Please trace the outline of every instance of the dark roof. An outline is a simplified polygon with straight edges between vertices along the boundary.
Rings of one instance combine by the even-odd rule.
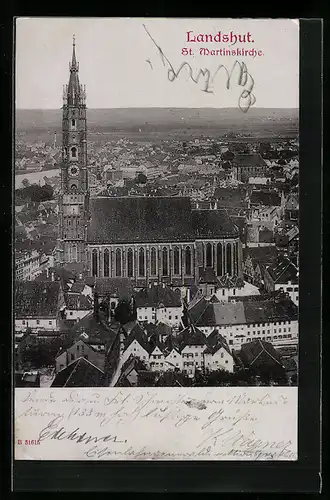
[[[270,342],[266,342],[260,339],[241,345],[241,349],[240,356],[245,366],[256,368],[267,364],[283,366],[280,354],[273,346]]]
[[[234,156],[233,162],[236,166],[243,167],[257,166],[266,167],[266,164],[263,158],[257,153],[249,153],[247,154],[238,154]]]
[[[92,301],[89,297],[82,294],[79,295],[67,293],[65,296],[65,300],[67,309],[76,310],[91,310],[93,307]]]
[[[101,317],[97,318],[92,310],[86,316],[76,323],[70,331],[70,335],[77,338],[84,333],[88,335],[88,339],[84,337],[84,342],[88,343],[92,343],[97,340],[101,341],[105,344],[112,341],[116,337],[116,332],[112,329],[105,323]]]
[[[207,284],[217,283],[217,277],[213,268],[212,267],[208,267],[204,268],[203,267],[199,267],[199,283],[209,283]]]
[[[236,207],[243,208],[247,207],[247,201],[245,200],[246,192],[239,189],[225,188],[219,187],[215,189],[214,197],[217,201],[217,205],[220,209],[220,207]]]
[[[187,345],[203,345],[207,346],[207,339],[204,333],[195,326],[194,325],[190,325],[180,332],[174,340],[175,344],[179,347],[180,351]]]
[[[145,327],[146,332],[149,337],[153,335],[167,336],[171,334],[172,332],[172,328],[168,325],[164,323],[160,322],[156,324],[152,323],[148,323]]]
[[[103,387],[104,372],[98,368],[89,361],[82,357],[80,357],[58,373],[50,387]]]
[[[230,355],[231,353],[229,347],[225,338],[221,335],[217,329],[214,329],[211,333],[207,338],[208,346],[206,350],[205,349],[204,354],[212,354],[212,355],[217,352],[220,348],[224,348]]]
[[[274,191],[253,190],[250,196],[250,199],[251,205],[275,206],[280,206],[281,204],[281,199],[278,193]]]
[[[135,294],[135,302],[137,307],[156,307],[161,305],[161,304],[165,307],[181,307],[181,297],[179,293],[175,291],[171,288],[162,284],[153,285],[153,284],[141,290]]]
[[[210,299],[209,300],[210,303],[220,303],[219,299],[215,296],[217,295],[212,295]]]
[[[261,247],[248,247],[244,249],[244,258],[250,256],[254,265],[257,265],[258,263],[271,264],[276,260],[278,252],[275,246],[265,246]]]
[[[100,296],[104,296],[108,294],[111,296],[120,298],[129,297],[134,293],[134,286],[133,281],[129,278],[96,278],[94,291]]]
[[[77,283],[73,283],[71,287],[70,288],[69,293],[75,293],[80,294],[84,289],[86,284],[78,282]]]
[[[294,194],[296,193],[291,193],[288,197],[285,203],[285,209],[288,210],[299,210],[299,202],[298,195]]]
[[[298,320],[298,307],[289,299],[278,299],[280,300],[275,299],[255,301],[244,301],[245,323],[263,323],[281,320],[280,321]]]
[[[280,263],[267,267],[267,271],[273,279],[274,283],[281,284],[286,284],[290,281],[294,284],[298,284],[298,270],[290,260],[291,259],[284,258]]]
[[[194,232],[196,238],[208,238],[239,237],[239,231],[228,215],[226,210],[220,210],[192,210],[192,221]]]
[[[75,274],[74,274],[63,267],[54,267],[47,270],[46,270],[37,277],[36,280],[44,281],[46,276],[46,279],[51,280],[52,275],[54,275],[54,280],[61,280],[65,283],[66,283],[71,280],[75,280]]]
[[[195,238],[191,218],[191,206],[189,197],[97,197],[90,200],[91,223],[88,230],[88,241],[97,243],[128,242],[160,242],[193,240]]]
[[[58,303],[60,291],[60,283],[57,282],[15,281],[15,315],[17,318],[22,317],[56,317],[58,312]]]
[[[137,322],[130,332],[127,337],[124,344],[125,349],[127,349],[131,343],[135,340],[149,353],[150,351],[150,346],[148,340],[148,338],[146,334],[142,328]]]
[[[244,280],[237,276],[233,276],[225,275],[223,276],[218,278],[217,281],[219,287],[224,288],[230,289],[233,288],[240,288],[244,287]]]

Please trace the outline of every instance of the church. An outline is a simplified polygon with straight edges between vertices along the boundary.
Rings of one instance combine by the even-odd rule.
[[[64,86],[63,92],[61,188],[59,202],[58,240],[56,254],[57,264],[66,267],[77,267],[88,276],[101,277],[131,278],[136,287],[143,287],[152,282],[161,282],[179,286],[187,286],[198,282],[200,269],[211,268],[217,277],[228,276],[242,277],[242,252],[238,227],[233,223],[225,210],[213,208],[200,210],[192,207],[190,197],[118,197],[90,196],[88,185],[87,132],[86,111],[86,91],[79,81],[79,65],[76,58],[75,41],[73,39],[73,51],[68,85]]]

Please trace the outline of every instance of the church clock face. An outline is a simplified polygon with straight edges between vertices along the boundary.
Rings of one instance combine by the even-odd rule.
[[[79,174],[79,168],[76,166],[71,166],[69,169],[69,171],[70,175],[75,177],[76,176]]]

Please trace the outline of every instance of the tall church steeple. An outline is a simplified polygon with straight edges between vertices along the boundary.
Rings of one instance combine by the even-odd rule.
[[[85,88],[79,83],[79,63],[77,62],[75,37],[73,35],[72,59],[69,65],[69,83],[63,87],[62,144],[61,187],[59,206],[58,244],[57,261],[62,264],[73,262],[78,262],[82,264],[85,262],[85,247],[88,216],[88,205],[89,199],[87,161],[87,137],[86,114],[86,95]]]

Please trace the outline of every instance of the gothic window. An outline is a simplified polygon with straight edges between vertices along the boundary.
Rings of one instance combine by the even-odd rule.
[[[115,261],[116,267],[115,265],[116,271],[116,277],[121,277],[122,271],[122,258],[121,249],[118,248],[116,251],[116,257]]]
[[[72,256],[71,260],[74,262],[78,261],[77,260],[77,247],[75,246],[73,246],[71,250],[71,255],[72,253],[71,258]]]
[[[143,248],[140,248],[139,253],[139,276],[145,276],[145,253]]]
[[[222,267],[222,245],[223,244],[219,243],[217,245],[217,276],[222,276],[223,272]]]
[[[212,267],[212,247],[211,243],[207,243],[206,248],[206,267]]]
[[[163,250],[163,256],[162,260],[163,274],[164,276],[168,276],[168,251],[166,247],[164,247]]]
[[[77,158],[77,149],[76,147],[72,147],[71,150],[71,157],[73,158]]]
[[[229,275],[231,275],[232,269],[232,260],[231,249],[231,245],[232,244],[228,243],[226,249],[226,258],[227,262],[226,271]]]
[[[189,275],[191,274],[192,264],[191,251],[190,247],[186,247],[185,254],[185,270],[187,275]]]
[[[129,248],[127,254],[127,276],[129,277],[133,277],[133,252],[131,248]]]
[[[98,276],[98,258],[97,251],[95,248],[92,252],[92,276]]]
[[[233,275],[235,276],[237,275],[236,266],[236,246],[234,243],[233,248]]]
[[[74,193],[77,191],[77,185],[76,184],[72,184],[71,187],[71,192]]]
[[[76,125],[76,121],[77,120],[73,119],[71,121],[72,128],[74,128]]]
[[[238,242],[235,243],[236,253],[236,273],[238,276],[239,272],[239,246]]]
[[[104,277],[109,277],[109,250],[107,249],[105,249],[104,254]]]
[[[154,276],[155,276],[157,271],[156,266],[156,257],[157,255],[156,250],[157,249],[153,248],[151,250],[151,258],[150,263],[151,275]]]
[[[66,159],[68,152],[67,147],[64,147],[64,156]]]
[[[178,247],[174,247],[173,261],[174,273],[176,275],[180,274],[180,260],[179,249]]]

